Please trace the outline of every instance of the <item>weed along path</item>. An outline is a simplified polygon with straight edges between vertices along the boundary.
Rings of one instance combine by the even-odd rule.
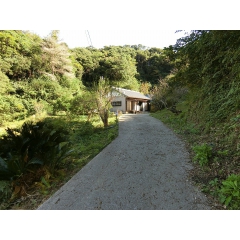
[[[211,209],[207,202],[206,197],[188,180],[188,172],[192,167],[188,154],[183,143],[177,136],[160,121],[150,116],[147,114],[128,114],[120,116],[119,127],[119,136],[92,160],[50,198],[37,209],[42,210],[46,209],[87,210],[95,209],[112,210],[135,210],[151,210],[156,209],[160,210],[181,209]]]

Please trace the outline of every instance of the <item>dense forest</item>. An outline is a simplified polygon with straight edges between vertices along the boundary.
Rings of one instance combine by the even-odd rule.
[[[164,78],[171,72],[172,66],[170,61],[163,50],[156,48],[146,49],[142,45],[117,47],[113,46],[100,49],[90,48],[81,48],[69,49],[65,43],[60,43],[58,37],[58,31],[52,31],[48,37],[44,39],[30,32],[20,31],[0,31],[0,69],[1,89],[0,104],[1,102],[0,114],[0,125],[7,121],[18,120],[23,119],[27,116],[38,113],[44,110],[50,113],[55,113],[59,111],[69,111],[74,98],[83,93],[88,87],[92,87],[95,82],[98,82],[101,77],[108,80],[110,85],[137,90],[146,85],[150,86],[156,84],[160,78]]]
[[[240,78],[240,31],[192,31],[177,41],[175,45],[163,49],[151,48],[141,45],[107,46],[101,49],[91,47],[70,49],[66,43],[59,41],[58,31],[53,31],[44,39],[29,31],[0,31],[0,127],[6,128],[10,122],[25,121],[31,117],[32,122],[23,124],[20,130],[8,128],[2,136],[2,146],[0,146],[0,172],[2,180],[13,181],[22,177],[22,182],[14,182],[13,187],[15,195],[19,195],[23,188],[17,187],[27,180],[22,175],[36,170],[42,190],[48,189],[51,181],[55,176],[54,169],[62,170],[67,167],[55,162],[43,162],[48,157],[35,154],[37,150],[26,143],[32,138],[35,145],[39,144],[44,149],[49,149],[47,143],[67,151],[57,152],[51,152],[50,159],[64,159],[71,151],[66,143],[70,139],[64,139],[60,132],[66,131],[66,121],[70,127],[70,119],[76,118],[81,115],[87,115],[84,125],[72,127],[72,133],[79,131],[85,136],[89,136],[95,132],[100,133],[100,127],[95,128],[90,120],[97,109],[106,130],[109,124],[104,117],[108,118],[109,100],[102,98],[104,92],[106,96],[111,86],[116,86],[139,91],[152,97],[151,108],[152,112],[160,113],[162,121],[166,117],[181,132],[188,136],[194,137],[193,143],[194,161],[200,166],[195,175],[195,179],[214,199],[218,199],[224,206],[233,209],[240,209],[240,175],[239,171],[240,143]],[[36,135],[46,139],[45,143],[36,143]],[[113,139],[116,133],[108,132],[109,140]],[[16,147],[13,151],[8,147],[10,143]],[[49,120],[50,116],[58,120],[54,122]],[[89,152],[91,148],[86,145],[85,150]],[[88,146],[94,143],[88,139]],[[61,175],[58,170],[58,179]],[[104,107],[99,107],[100,102]]]

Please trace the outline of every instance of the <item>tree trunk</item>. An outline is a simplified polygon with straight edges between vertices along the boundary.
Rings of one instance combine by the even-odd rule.
[[[100,112],[100,116],[102,121],[104,125],[104,127],[108,127],[108,111],[107,110],[103,110]]]
[[[104,121],[104,127],[108,127],[108,118],[105,118]]]
[[[89,112],[88,113],[88,117],[87,122],[89,122],[92,116],[92,111],[91,111]]]

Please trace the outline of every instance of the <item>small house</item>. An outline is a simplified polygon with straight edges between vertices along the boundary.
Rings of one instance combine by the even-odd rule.
[[[112,105],[111,111],[114,112],[121,111],[124,113],[132,113],[148,111],[150,110],[150,98],[144,95],[139,92],[131,90],[115,87],[113,87],[112,97],[113,96],[111,103]]]

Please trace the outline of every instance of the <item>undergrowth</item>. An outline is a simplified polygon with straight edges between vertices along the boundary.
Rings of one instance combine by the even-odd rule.
[[[109,128],[104,128],[98,116],[94,116],[89,122],[86,116],[81,116],[70,119],[65,115],[60,117],[48,117],[39,122],[33,122],[25,123],[20,127],[9,129],[2,136],[0,140],[6,144],[1,144],[0,175],[1,178],[0,183],[0,209],[35,209],[48,198],[84,166],[96,155],[114,139],[118,136],[118,125],[115,116],[109,117]],[[8,144],[12,139],[15,145]]]
[[[239,183],[240,170],[240,116],[239,112],[234,113],[221,123],[212,124],[207,121],[196,120],[196,118],[188,116],[194,115],[188,107],[186,103],[182,102],[176,107],[183,112],[178,115],[174,114],[166,109],[150,114],[155,118],[159,119],[169,127],[185,141],[195,168],[190,173],[192,179],[210,199],[215,209],[240,209],[240,181]]]

